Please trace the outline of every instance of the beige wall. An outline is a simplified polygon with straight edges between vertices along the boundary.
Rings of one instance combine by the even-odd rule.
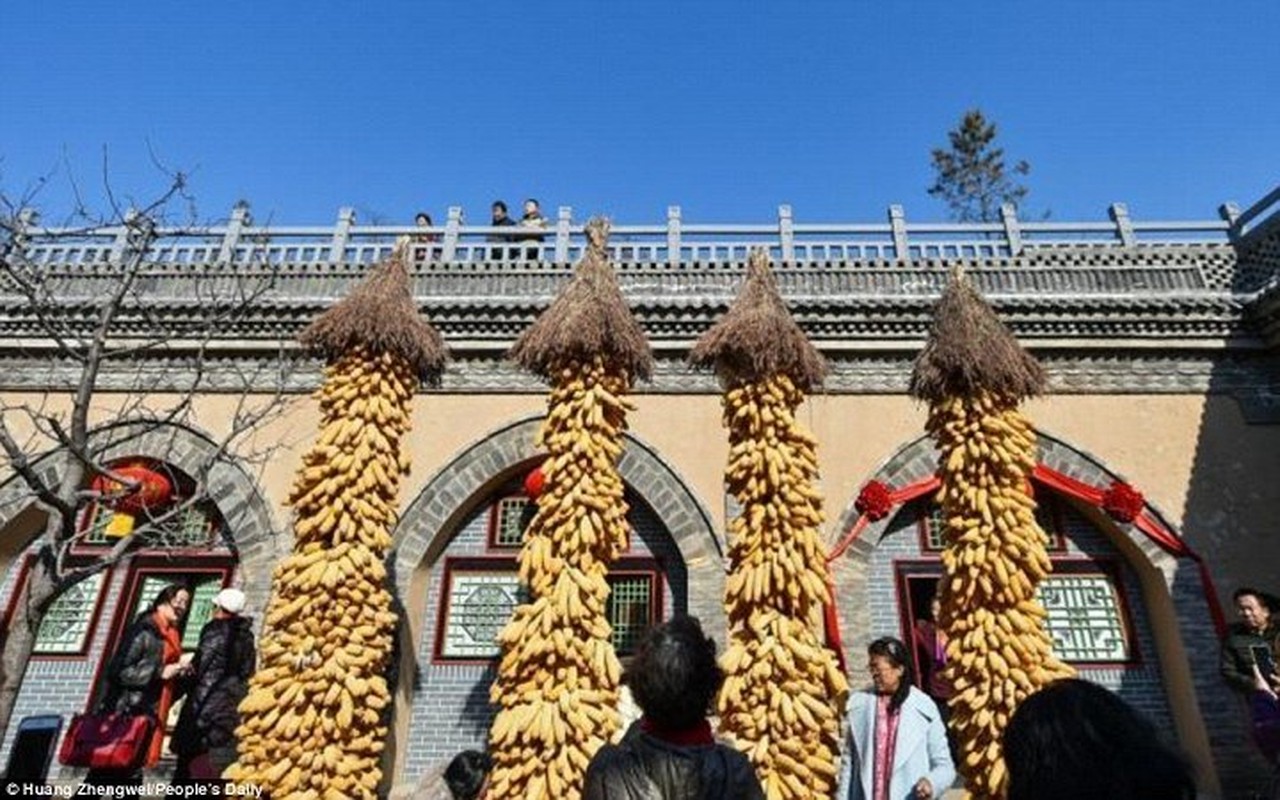
[[[1107,468],[1124,476],[1183,531],[1189,543],[1207,558],[1224,593],[1237,583],[1254,582],[1275,588],[1272,565],[1280,562],[1280,538],[1270,534],[1280,508],[1280,426],[1249,426],[1231,398],[1190,395],[1060,395],[1030,402],[1025,410],[1041,430],[1097,457]],[[836,522],[863,482],[893,453],[922,434],[926,410],[921,404],[899,395],[818,395],[801,407],[798,417],[817,434],[828,520],[826,536],[834,540]],[[630,417],[632,431],[670,465],[711,515],[717,530],[724,530],[722,471],[727,449],[718,395],[637,395],[638,410]],[[418,397],[410,439],[414,468],[402,491],[402,508],[411,503],[431,476],[460,452],[502,426],[544,411],[543,394],[423,394]],[[317,403],[308,396],[294,396],[282,413],[263,425],[244,445],[251,449],[275,448],[272,458],[256,475],[281,524],[289,518],[284,504],[301,455],[314,438],[318,419]],[[192,421],[212,437],[221,436],[239,398],[225,394],[198,397]],[[97,423],[112,419],[126,401],[122,396],[103,394],[94,409]],[[65,412],[65,400],[10,394],[2,399]],[[158,395],[150,400],[161,408],[175,399]],[[28,432],[20,418],[11,422],[22,435]]]

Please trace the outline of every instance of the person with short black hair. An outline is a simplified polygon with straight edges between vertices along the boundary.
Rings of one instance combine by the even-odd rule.
[[[491,219],[490,226],[495,227],[512,227],[517,225],[516,221],[509,216],[507,206],[503,200],[495,200],[491,206]],[[492,233],[485,238],[487,242],[501,242],[513,240],[512,235]],[[504,248],[490,248],[490,256],[491,260],[501,260],[504,256]]]
[[[626,681],[644,716],[630,727],[617,745],[605,745],[596,753],[587,768],[583,800],[763,800],[764,794],[750,761],[744,754],[714,739],[707,717],[724,677],[716,662],[715,642],[704,634],[697,618],[680,615],[647,631],[626,670]]]
[[[1106,798],[1110,800],[1192,800],[1197,794],[1192,770],[1180,753],[1162,743],[1154,726],[1115,694],[1100,686],[1078,679],[1064,679],[1053,683],[1025,699],[1012,716],[1003,737],[1004,757],[1009,776],[1007,800],[1079,800],[1083,798]]]
[[[1240,621],[1231,626],[1221,648],[1220,671],[1223,678],[1232,689],[1245,696],[1251,695],[1254,689],[1253,666],[1258,663],[1257,652],[1253,649],[1259,647],[1271,653],[1274,662],[1280,640],[1280,630],[1277,626],[1274,615],[1280,603],[1274,596],[1252,587],[1242,587],[1233,592],[1233,600]]]
[[[459,753],[451,760],[444,773],[444,781],[454,800],[478,800],[482,795],[491,766],[491,760],[488,754],[475,750],[467,750]]]
[[[841,759],[837,796],[838,800],[877,800],[907,798],[926,800],[940,797],[956,778],[941,714],[933,700],[913,684],[910,652],[904,643],[894,637],[882,637],[868,645],[868,668],[872,681],[871,690],[852,693],[848,702],[845,751]]]

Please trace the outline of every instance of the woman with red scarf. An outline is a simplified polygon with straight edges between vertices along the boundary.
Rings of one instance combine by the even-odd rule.
[[[679,616],[647,632],[626,670],[626,681],[644,715],[629,728],[619,744],[602,746],[588,766],[582,800],[668,800],[691,798],[698,800],[765,800],[763,791],[746,754],[716,741],[706,716],[724,678],[716,662],[714,641],[705,636],[696,617]]]
[[[189,608],[191,593],[185,585],[171,584],[159,592],[148,609],[129,626],[107,668],[107,685],[99,710],[129,714],[148,714],[157,721],[146,755],[140,767],[134,770],[91,769],[85,781],[88,785],[117,786],[142,785],[142,768],[154,767],[159,761],[167,716],[176,696],[175,681],[188,667],[183,658],[180,626]]]

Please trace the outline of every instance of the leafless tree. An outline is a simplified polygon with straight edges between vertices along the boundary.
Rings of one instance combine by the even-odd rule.
[[[168,190],[140,210],[127,210],[108,192],[110,213],[93,219],[79,210],[85,236],[110,228],[117,234],[110,258],[90,264],[57,264],[29,257],[30,244],[43,234],[23,202],[0,201],[0,336],[12,337],[4,349],[27,348],[20,356],[21,363],[51,365],[49,386],[18,401],[0,401],[1,480],[24,490],[21,502],[42,512],[44,522],[31,545],[29,567],[5,629],[0,660],[0,741],[5,735],[41,624],[54,601],[72,586],[120,561],[141,546],[163,546],[187,513],[210,503],[209,475],[218,466],[261,467],[274,448],[252,443],[252,432],[283,410],[290,361],[282,351],[258,361],[251,375],[210,369],[208,356],[220,337],[272,287],[271,270],[256,268],[252,259],[220,263],[212,280],[194,282],[196,295],[184,307],[197,310],[178,320],[164,319],[152,291],[153,277],[165,268],[149,259],[158,238],[180,232],[167,215],[186,212],[187,198],[184,176],[171,173]],[[220,421],[196,467],[185,469],[195,488],[169,504],[142,512],[133,531],[109,546],[85,550],[82,546],[92,531],[84,522],[93,504],[114,505],[145,487],[112,461],[134,443],[164,441],[169,434],[195,422],[199,395],[209,390],[214,371],[219,391],[236,393],[235,411]],[[108,370],[129,375],[126,391],[103,392],[103,374]],[[177,376],[145,367],[159,358],[181,359],[185,367]],[[23,325],[21,339],[3,330],[16,320]],[[139,454],[164,463],[165,452]]]

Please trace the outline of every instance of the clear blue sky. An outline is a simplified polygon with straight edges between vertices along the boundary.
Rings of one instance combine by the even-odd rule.
[[[448,205],[464,205],[469,222],[484,223],[490,199],[538,196],[550,216],[563,203],[579,218],[602,212],[622,223],[659,222],[670,204],[682,205],[687,222],[769,221],[780,203],[792,203],[799,221],[882,221],[889,203],[905,204],[910,219],[942,219],[946,209],[924,192],[931,179],[929,154],[968,107],[981,106],[998,124],[1008,155],[1031,162],[1029,213],[1049,209],[1058,220],[1104,220],[1106,204],[1123,200],[1142,219],[1208,218],[1228,198],[1248,206],[1280,182],[1280,3],[1275,0],[1128,2],[710,2],[449,2],[89,2],[6,3],[0,38],[5,64],[0,99],[0,188],[16,197],[42,175],[53,175],[38,197],[50,224],[69,207],[68,175],[74,175],[91,201],[100,204],[104,146],[115,191],[143,199],[163,186],[147,151],[172,168],[189,171],[202,219],[224,218],[238,197],[250,200],[257,218],[290,224],[329,224],[343,204],[355,206],[362,221],[408,222],[419,207],[441,220]]]

